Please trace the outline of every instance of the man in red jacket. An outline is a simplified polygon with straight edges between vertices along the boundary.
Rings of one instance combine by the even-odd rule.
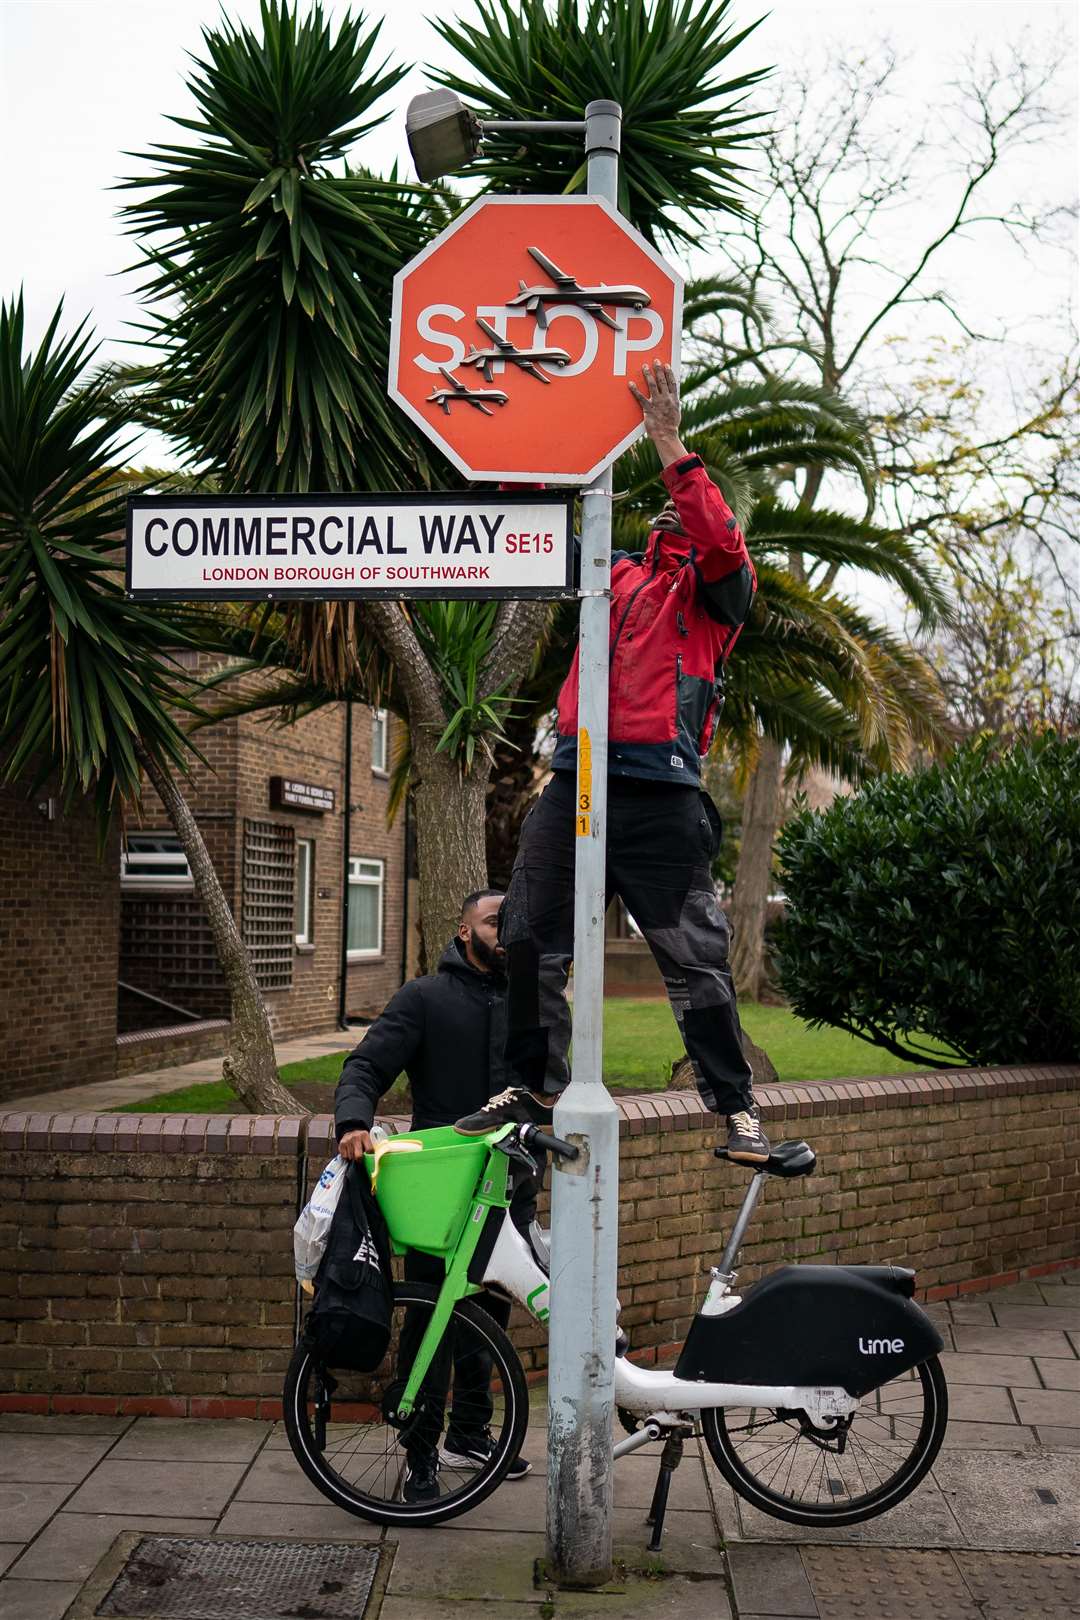
[[[728,1157],[747,1163],[765,1163],[769,1150],[753,1100],[728,962],[729,928],[716,898],[710,867],[719,839],[719,819],[700,785],[700,764],[711,743],[723,696],[723,670],[753,601],[757,580],[736,520],[698,456],[688,453],[679,436],[680,410],[676,378],[669,366],[643,367],[646,394],[630,384],[663,467],[663,478],[671,497],[653,524],[644,554],[614,553],[611,589],[607,891],[622,898],[657,959],[705,1106],[728,1119]],[[499,924],[509,970],[507,1064],[519,1083],[455,1125],[462,1134],[481,1134],[506,1121],[529,1120],[549,1126],[554,1099],[567,1083],[571,1022],[565,992],[573,947],[576,782],[579,659],[576,653],[558,700],[558,736],[551,782],[527,818]]]

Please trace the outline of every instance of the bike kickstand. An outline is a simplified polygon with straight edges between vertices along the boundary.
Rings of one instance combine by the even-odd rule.
[[[652,1527],[652,1533],[647,1550],[654,1553],[660,1551],[671,1478],[683,1457],[683,1438],[681,1432],[668,1433],[661,1456],[660,1465],[655,1488],[646,1523]]]

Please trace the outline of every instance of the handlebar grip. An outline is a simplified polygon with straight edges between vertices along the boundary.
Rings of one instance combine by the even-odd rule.
[[[578,1147],[564,1140],[534,1128],[531,1132],[529,1138],[530,1145],[539,1148],[545,1149],[558,1156],[573,1160],[578,1158],[580,1151]]]

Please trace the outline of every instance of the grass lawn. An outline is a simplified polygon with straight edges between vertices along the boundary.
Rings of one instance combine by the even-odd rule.
[[[850,1078],[918,1070],[919,1065],[907,1064],[881,1049],[834,1029],[811,1030],[786,1008],[746,1003],[740,1005],[740,1016],[749,1036],[769,1054],[782,1081]],[[605,1003],[605,1080],[613,1089],[663,1090],[673,1064],[683,1053],[667,1001],[614,998]],[[123,1112],[222,1113],[235,1111],[236,1099],[222,1081],[177,1090],[122,1107]],[[332,1106],[332,1092],[340,1073],[344,1051],[286,1065],[279,1071],[286,1086],[299,1086],[298,1094],[306,1106],[327,1112]],[[402,1107],[398,1086],[382,1104],[386,1114]]]

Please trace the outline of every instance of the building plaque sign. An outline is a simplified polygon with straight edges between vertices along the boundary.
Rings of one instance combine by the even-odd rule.
[[[270,781],[270,808],[318,814],[332,813],[335,806],[335,794],[333,789],[280,776],[271,776]]]

